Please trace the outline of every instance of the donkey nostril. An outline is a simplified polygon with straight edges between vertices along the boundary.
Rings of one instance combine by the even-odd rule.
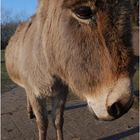
[[[108,108],[108,112],[111,116],[116,117],[120,116],[121,112],[121,108],[120,104],[116,102],[117,103],[115,103],[110,107]]]

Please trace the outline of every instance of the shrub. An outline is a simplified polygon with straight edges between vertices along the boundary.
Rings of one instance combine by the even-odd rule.
[[[18,25],[18,23],[9,23],[5,24],[2,24],[1,27],[1,49],[5,49],[5,48],[8,44],[8,42],[11,37],[14,33]]]

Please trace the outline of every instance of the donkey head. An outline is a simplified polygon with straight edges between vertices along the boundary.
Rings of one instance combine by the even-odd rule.
[[[130,19],[131,9],[129,0],[62,0],[58,1],[52,0],[50,9],[48,6],[48,16],[47,25],[50,25],[49,28],[51,38],[50,38],[53,50],[50,57],[55,55],[55,60],[59,69],[63,74],[63,78],[73,91],[78,95],[86,99],[88,103],[89,107],[98,119],[105,120],[110,120],[118,118],[128,110],[132,104],[132,81],[131,83],[132,75],[132,58],[133,54],[131,44],[131,32]]]

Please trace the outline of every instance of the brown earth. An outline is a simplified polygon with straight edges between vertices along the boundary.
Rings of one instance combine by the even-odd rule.
[[[121,139],[128,140],[138,140],[139,138],[138,132],[139,130],[138,126],[139,120],[139,114],[138,109],[132,107],[130,111],[122,117],[121,118],[111,122],[103,122],[95,120],[93,116],[89,111],[85,103],[79,100],[76,99],[71,102],[68,102],[66,108],[64,118],[65,118],[64,129],[64,139],[67,140],[117,140]],[[24,90],[18,87],[14,89],[9,92],[2,94],[2,116],[1,139],[4,140],[37,140],[38,138],[38,134],[36,125],[35,120],[31,120],[27,117],[26,106],[26,99],[25,95]],[[55,134],[54,129],[51,124],[51,117],[49,113],[49,121],[48,140],[54,140],[55,138]]]

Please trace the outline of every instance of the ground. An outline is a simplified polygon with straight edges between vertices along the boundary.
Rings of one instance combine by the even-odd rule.
[[[89,111],[87,105],[86,107],[86,103],[76,98],[71,101],[68,101],[67,105],[66,106],[64,117],[65,120],[64,125],[64,139],[67,140],[117,140],[121,139],[126,140],[139,140],[138,135],[139,129],[138,125],[139,117],[138,109],[134,105],[129,112],[119,119],[109,122],[104,122],[95,120],[93,116]],[[2,140],[37,140],[38,138],[38,134],[37,127],[35,121],[36,120],[30,120],[27,115],[26,106],[26,96],[24,90],[18,87],[10,91],[3,94],[2,95],[2,133],[1,131],[2,136]],[[49,113],[49,118],[50,124],[49,122],[48,136],[48,140],[55,140],[55,132],[53,126],[52,128],[51,120],[51,116]]]

